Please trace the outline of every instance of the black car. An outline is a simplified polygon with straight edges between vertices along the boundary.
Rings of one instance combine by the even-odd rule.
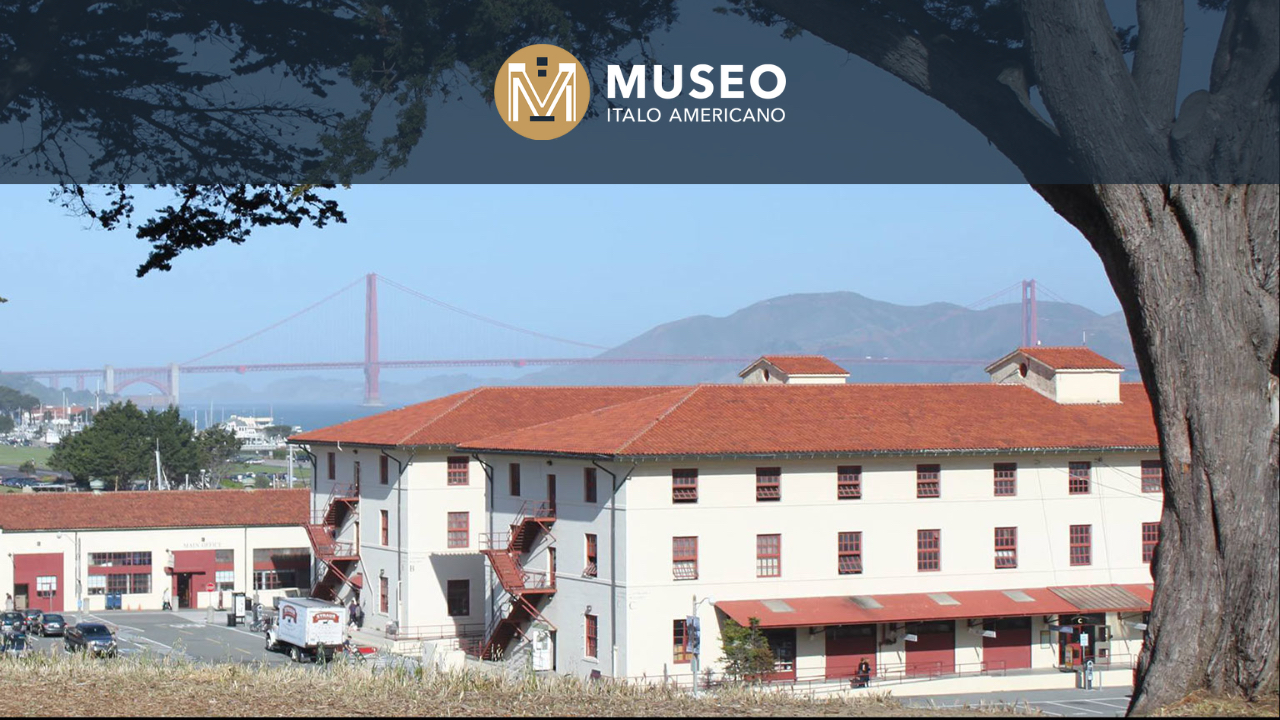
[[[42,637],[57,636],[62,636],[66,627],[66,621],[62,615],[49,613],[43,615],[39,626],[35,629]]]
[[[25,632],[26,627],[25,622],[25,618],[22,613],[14,611],[6,611],[0,617],[0,628],[4,633],[21,632]]]
[[[81,622],[64,630],[64,646],[67,652],[80,651],[91,652],[95,655],[101,656],[114,657],[117,651],[116,640],[110,629],[105,624],[88,622]]]
[[[12,657],[21,657],[30,654],[33,649],[26,634],[15,632],[14,633],[4,634],[0,639],[0,649],[3,653]]]

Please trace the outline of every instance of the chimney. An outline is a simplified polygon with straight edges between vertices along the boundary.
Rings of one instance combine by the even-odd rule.
[[[994,383],[1024,385],[1061,404],[1096,404],[1120,402],[1120,378],[1124,367],[1085,347],[1037,347],[1021,347],[985,368]]]

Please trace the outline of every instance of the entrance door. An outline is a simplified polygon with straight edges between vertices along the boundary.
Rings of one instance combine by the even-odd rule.
[[[177,601],[179,609],[189,609],[193,607],[191,581],[193,576],[189,573],[178,573],[174,575],[174,586],[173,595]]]
[[[551,511],[554,513],[556,509],[556,475],[547,475],[547,493],[548,503]]]
[[[983,637],[983,655],[984,669],[988,672],[998,672],[1006,670],[1031,668],[1032,644],[1031,618],[1017,618],[988,619],[983,625],[984,631],[995,631],[996,637]]]
[[[876,667],[876,625],[857,625],[853,626],[828,626],[825,631],[826,679],[851,678],[855,676],[860,661],[865,658],[869,663],[871,670],[871,677],[875,677]]]
[[[550,547],[547,549],[548,555],[548,568],[549,572],[548,585],[551,587],[555,587],[556,579],[556,547]]]
[[[1084,614],[1076,616],[1060,616],[1060,623],[1073,629],[1069,635],[1064,635],[1059,647],[1059,665],[1065,667],[1075,667],[1095,658],[1098,642],[1105,642],[1108,638],[1108,631],[1105,614]]]
[[[906,666],[905,671],[908,676],[932,676],[955,673],[955,630],[953,621],[937,621],[925,623],[912,623],[907,625],[906,633],[916,636],[916,640],[906,642]]]
[[[14,610],[19,611],[23,611],[29,607],[29,584],[14,584]]]
[[[763,630],[763,634],[768,644],[774,659],[774,672],[768,675],[765,679],[772,681],[787,680],[796,680],[796,670],[795,666],[797,645],[795,628]]]

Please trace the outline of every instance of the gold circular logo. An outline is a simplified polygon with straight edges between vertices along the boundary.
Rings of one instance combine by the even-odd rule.
[[[512,54],[501,66],[494,87],[495,106],[508,127],[524,137],[537,140],[556,139],[574,129],[588,109],[590,98],[590,85],[584,68],[572,54],[554,45],[537,44],[528,46]]]

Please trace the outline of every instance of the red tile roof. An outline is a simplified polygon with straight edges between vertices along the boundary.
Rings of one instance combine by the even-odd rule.
[[[1121,384],[1121,404],[1063,405],[1021,385],[971,384],[908,385],[904,384],[788,385],[744,384],[668,389],[644,398],[462,443],[465,449],[595,455],[647,456],[797,453],[877,453],[947,451],[1014,451],[1044,449],[1154,449],[1159,445],[1150,405],[1142,384]]]
[[[1114,362],[1086,347],[1047,347],[1038,346],[1034,347],[1019,348],[1018,352],[1035,359],[1056,370],[1073,370],[1094,369],[1123,370],[1124,366]]]
[[[467,440],[505,432],[671,391],[670,387],[633,386],[629,387],[484,387],[293,436],[290,441],[308,443],[343,443],[386,446],[457,445]]]
[[[764,355],[761,359],[766,360],[770,363],[789,376],[814,374],[821,375],[849,375],[848,371],[823,355]]]
[[[6,532],[57,530],[136,529],[149,528],[271,526],[301,526],[309,521],[310,491],[306,489],[288,490],[246,490],[73,493],[18,493],[0,494],[0,529]]]
[[[797,627],[997,617],[1009,617],[1062,614],[1073,614],[1081,610],[1060,596],[1053,588],[1034,588],[1007,591],[995,590],[853,596],[790,598],[778,600],[745,600],[716,602],[716,607],[743,626],[749,624],[750,618],[758,618],[761,627]],[[1120,586],[1096,586],[1101,590]],[[1127,611],[1132,607],[1108,608]]]

